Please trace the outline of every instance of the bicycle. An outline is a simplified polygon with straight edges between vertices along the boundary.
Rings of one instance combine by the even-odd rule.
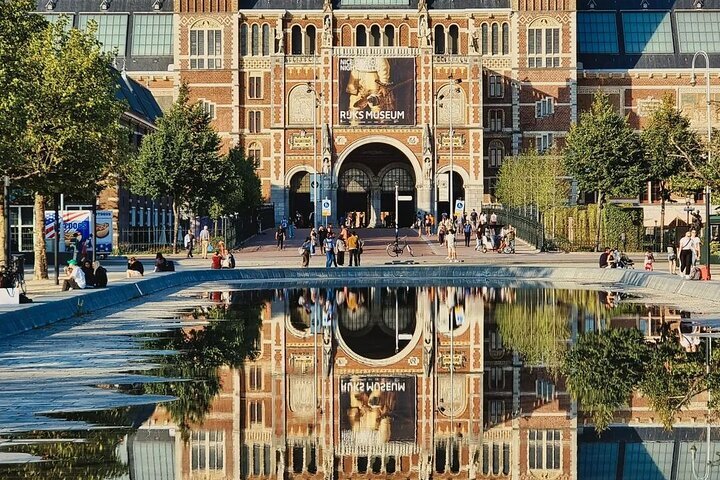
[[[390,257],[397,257],[401,255],[406,251],[411,255],[409,256],[415,256],[411,246],[407,241],[407,236],[405,236],[401,239],[397,239],[386,246],[386,251]]]
[[[0,285],[4,288],[14,288],[18,290],[23,294],[27,294],[26,284],[23,271],[19,269],[17,265],[12,265],[9,269],[5,267],[0,267]]]

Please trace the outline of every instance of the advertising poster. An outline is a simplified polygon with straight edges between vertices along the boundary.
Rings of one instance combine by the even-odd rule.
[[[95,226],[96,238],[96,248],[98,253],[111,253],[113,248],[112,241],[112,211],[106,210],[98,210],[96,213],[96,222]]]
[[[377,126],[392,125],[415,125],[415,66],[413,58],[355,57],[355,58],[339,58],[339,124],[353,126],[368,125]]]
[[[340,437],[344,447],[379,447],[390,442],[407,442],[414,443],[416,439],[416,377],[400,376],[346,376],[340,378]]]

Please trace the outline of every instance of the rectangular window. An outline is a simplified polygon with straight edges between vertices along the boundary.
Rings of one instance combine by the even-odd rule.
[[[100,15],[88,14],[79,15],[79,23],[78,28],[81,30],[87,30],[89,22],[94,21],[97,25],[96,38],[103,46],[103,52],[113,52],[117,51],[117,56],[125,56],[126,52],[127,31],[128,23],[128,15],[122,14],[104,14]]]
[[[542,118],[554,114],[554,98],[550,97],[546,97],[535,103],[535,114],[536,118]]]
[[[261,111],[249,111],[249,124],[248,128],[250,133],[260,133],[262,128],[261,115]]]
[[[210,102],[204,101],[202,103],[203,109],[212,121],[213,120],[217,117],[216,116],[215,104]]]
[[[504,85],[501,76],[497,75],[489,75],[488,88],[488,97],[493,98],[502,98],[504,95]]]
[[[617,40],[618,36],[616,18],[615,12],[577,12],[578,24],[578,40],[580,53],[600,53],[615,54],[619,53]]]
[[[502,131],[503,127],[503,123],[504,117],[503,111],[499,109],[491,109],[489,112],[489,124],[488,126],[491,132],[498,132]]]
[[[704,50],[708,53],[720,53],[720,12],[716,11],[699,11],[695,12],[675,12],[680,53],[694,53],[700,50]]]
[[[224,431],[220,430],[202,431],[204,430],[196,431],[192,432],[190,440],[191,470],[196,471],[207,471],[211,470],[220,471],[224,470]]]
[[[669,12],[622,12],[622,18],[624,37],[625,52],[632,54],[670,54],[674,53],[671,22]]]
[[[528,460],[530,469],[556,470],[561,468],[560,462],[561,452],[561,439],[559,430],[530,430],[528,433]]]
[[[190,69],[218,69],[222,68],[222,41],[221,30],[190,30]]]
[[[248,75],[248,99],[262,99],[262,77],[258,75]]]
[[[66,20],[65,30],[68,31],[73,27],[74,21],[74,15],[71,13],[60,13],[54,14],[43,13],[42,15],[45,20],[50,23],[53,24],[57,23],[63,16]]]
[[[489,385],[491,389],[501,389],[505,387],[505,377],[504,370],[500,367],[490,367],[490,385]]]
[[[547,133],[545,134],[541,134],[536,137],[536,147],[539,152],[544,152],[553,147],[553,133]]]
[[[406,7],[410,5],[408,0],[341,0],[341,6],[344,7],[352,6],[355,7],[361,7],[376,6],[380,7],[393,6],[402,6]]]
[[[33,251],[34,245],[34,226],[33,224],[34,214],[32,206],[10,206],[10,213],[11,244],[14,251]]]
[[[544,29],[528,29],[528,67],[531,68],[546,68],[556,68],[560,66],[560,28],[548,28]]]
[[[249,390],[253,391],[257,391],[262,390],[262,368],[254,366],[250,367],[248,377],[249,375]]]
[[[555,397],[555,387],[554,383],[546,379],[536,379],[536,395],[537,399],[545,403],[552,401]]]
[[[505,421],[505,406],[504,401],[500,400],[490,400],[489,405],[489,415],[488,419],[491,426],[497,425]]]
[[[249,412],[250,424],[263,424],[263,408],[262,401],[250,401],[249,404]]]
[[[136,56],[171,56],[173,53],[173,14],[134,14],[133,19],[132,54]]]

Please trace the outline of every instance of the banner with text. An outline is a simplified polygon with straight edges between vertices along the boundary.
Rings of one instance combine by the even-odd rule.
[[[344,447],[370,447],[379,446],[391,442],[416,442],[416,377],[396,376],[346,376],[340,378],[340,437]]]
[[[339,58],[339,124],[344,125],[373,125],[377,126],[388,125],[415,125],[415,66],[413,58],[355,57],[355,58]]]

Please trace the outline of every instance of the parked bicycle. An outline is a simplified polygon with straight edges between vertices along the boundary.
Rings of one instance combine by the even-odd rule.
[[[15,288],[25,295],[26,292],[26,284],[24,278],[24,272],[22,267],[22,263],[15,259],[13,261],[8,269],[4,266],[0,266],[0,288]]]
[[[407,236],[405,236],[400,239],[396,238],[396,240],[387,245],[386,250],[389,256],[393,257],[397,257],[401,255],[406,252],[411,256],[415,256],[411,246],[407,241]]]

